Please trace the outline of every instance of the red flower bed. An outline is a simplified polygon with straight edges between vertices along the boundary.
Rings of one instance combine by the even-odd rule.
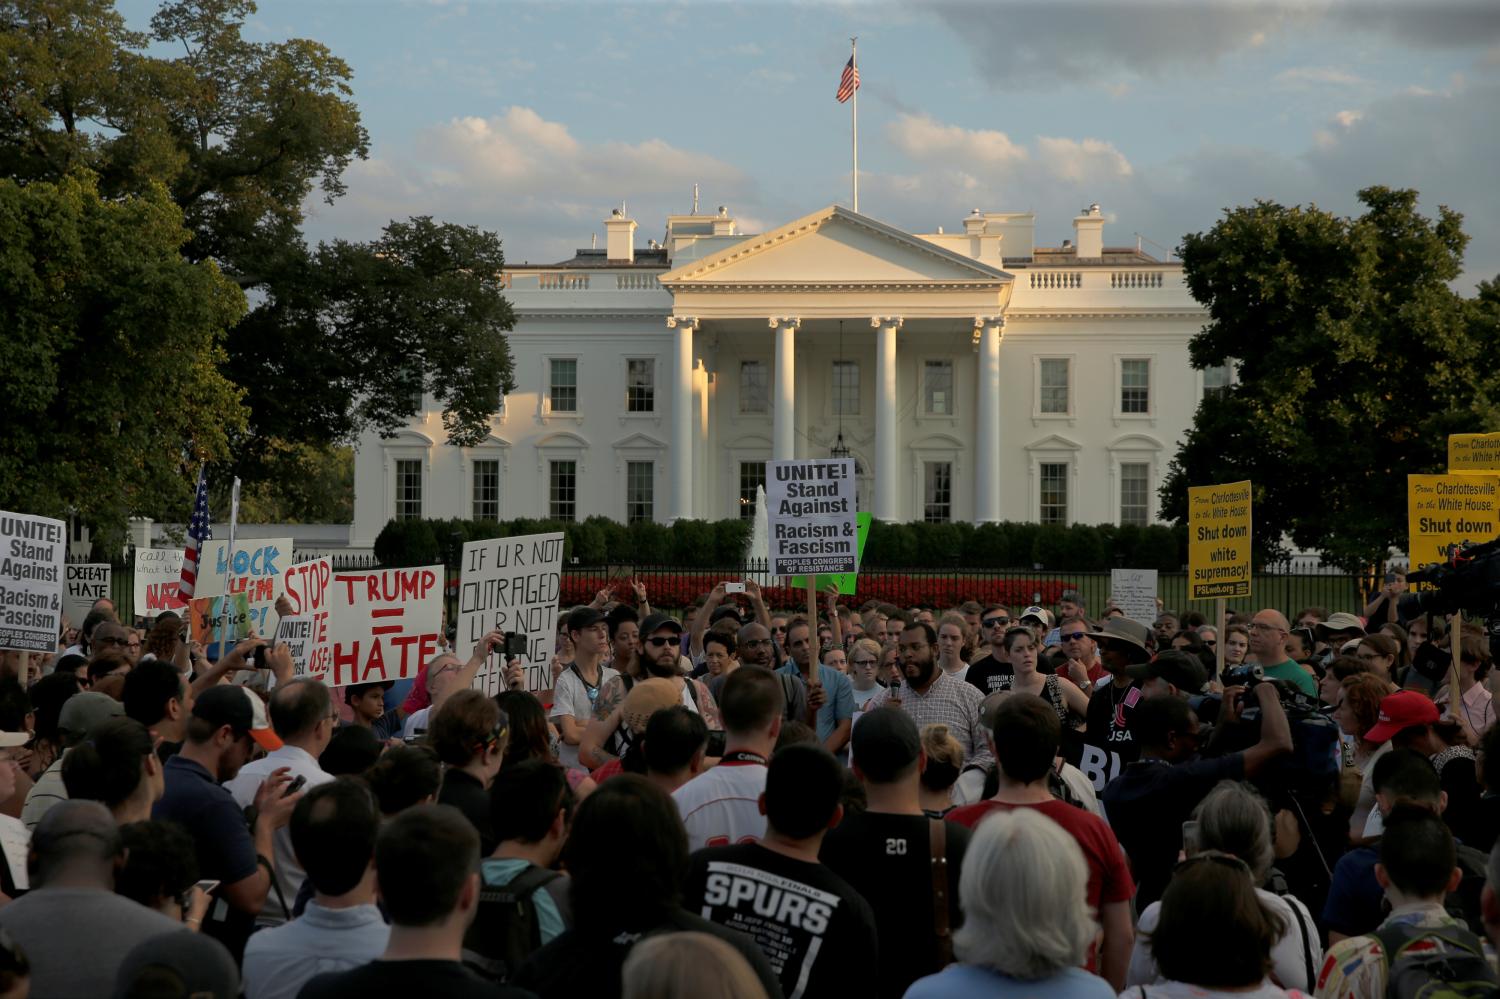
[[[996,578],[910,575],[897,571],[873,571],[860,574],[857,593],[840,597],[839,603],[855,607],[873,599],[903,607],[922,606],[948,609],[968,600],[1022,607],[1032,604],[1035,593],[1040,593],[1043,606],[1055,605],[1063,591],[1073,587],[1072,582],[1056,579]],[[647,573],[637,577],[645,584],[652,607],[685,608],[726,578],[714,573]],[[616,579],[603,582],[596,575],[564,572],[562,579],[560,606],[568,607],[591,602],[601,587],[609,590],[613,599],[629,601],[631,596],[629,579]],[[806,607],[805,590],[778,586],[762,588],[768,606],[781,609]]]

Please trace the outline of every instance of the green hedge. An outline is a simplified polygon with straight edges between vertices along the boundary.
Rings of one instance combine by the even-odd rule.
[[[1186,529],[1155,525],[1146,527],[1041,525],[1032,523],[970,524],[889,523],[873,522],[862,564],[870,568],[1044,569],[1062,571],[1101,571],[1121,567],[1176,571],[1186,563]],[[582,565],[621,564],[660,564],[683,568],[720,568],[740,564],[748,546],[751,524],[742,520],[680,521],[671,526],[654,523],[623,524],[595,516],[580,523],[567,524],[523,518],[509,521],[435,520],[390,521],[375,540],[374,551],[381,564],[394,567],[456,562],[462,542],[553,531],[565,532],[564,560]]]

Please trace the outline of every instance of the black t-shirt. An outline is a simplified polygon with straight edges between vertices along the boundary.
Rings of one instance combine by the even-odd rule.
[[[421,995],[442,996],[448,999],[535,999],[534,993],[520,989],[500,986],[484,979],[466,969],[457,961],[431,960],[377,960],[363,966],[342,972],[325,973],[314,977],[298,992],[299,999],[362,999],[374,995]]]
[[[1010,689],[1014,674],[1014,668],[1009,663],[998,660],[992,655],[987,655],[971,663],[965,677],[966,681],[980,690],[983,694],[987,695],[996,691]]]
[[[863,812],[846,816],[840,825],[826,835],[819,859],[858,892],[871,907],[875,915],[879,939],[886,943],[880,948],[878,996],[899,998],[916,979],[941,971],[936,934],[929,932],[933,926],[933,883],[931,853],[931,820],[924,815],[903,815]],[[956,930],[963,920],[957,893],[962,864],[971,834],[969,829],[952,821],[945,823],[945,855],[947,867],[949,926]]]
[[[1087,711],[1080,759],[1076,765],[1091,781],[1097,794],[1101,793],[1108,784],[1122,773],[1124,767],[1138,759],[1139,751],[1128,728],[1129,714],[1142,697],[1138,682],[1127,688],[1115,687],[1112,679],[1093,691]]]
[[[872,993],[878,980],[878,951],[875,918],[867,902],[841,878],[822,865],[791,859],[756,843],[705,848],[693,854],[684,899],[713,923],[749,934],[769,960],[788,999],[839,995],[860,996]]]
[[[456,768],[446,768],[437,800],[439,804],[451,805],[459,809],[471,823],[480,835],[482,856],[489,857],[497,845],[492,829],[490,818],[490,798],[482,783],[470,774]]]

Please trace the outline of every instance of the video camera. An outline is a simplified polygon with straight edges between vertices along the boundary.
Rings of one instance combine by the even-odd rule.
[[[1231,740],[1231,748],[1242,749],[1258,741],[1262,714],[1260,706],[1248,696],[1260,684],[1271,684],[1288,719],[1294,747],[1292,756],[1281,769],[1282,778],[1292,790],[1301,785],[1320,788],[1338,772],[1339,728],[1323,711],[1317,698],[1308,696],[1293,684],[1274,677],[1267,677],[1260,665],[1248,664],[1226,669],[1221,677],[1225,688],[1239,686],[1245,688],[1248,705],[1242,709],[1238,718],[1242,724],[1238,737]]]
[[[1404,594],[1397,604],[1398,617],[1404,623],[1423,615],[1447,615],[1462,611],[1476,618],[1484,618],[1491,637],[1500,637],[1500,539],[1478,544],[1468,542],[1451,547],[1446,562],[1426,564],[1406,577],[1409,584],[1430,584],[1432,588]]]

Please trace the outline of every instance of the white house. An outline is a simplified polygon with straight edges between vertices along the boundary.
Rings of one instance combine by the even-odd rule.
[[[1035,247],[1033,214],[973,212],[953,233],[911,234],[839,206],[827,207],[762,235],[740,234],[729,214],[669,216],[665,242],[636,246],[636,223],[619,212],[605,222],[607,244],[551,266],[507,268],[505,281],[518,321],[509,339],[519,388],[498,402],[489,439],[473,449],[447,445],[438,410],[427,408],[389,440],[367,433],[357,448],[352,548],[366,548],[392,517],[711,519],[751,515],[766,459],[849,453],[858,463],[861,508],[883,519],[1145,524],[1157,520],[1157,487],[1203,393],[1228,384],[1229,370],[1194,371],[1186,347],[1206,316],[1185,288],[1180,264],[1104,243],[1104,218],[1096,204],[1073,220],[1075,238],[1056,248]]]

